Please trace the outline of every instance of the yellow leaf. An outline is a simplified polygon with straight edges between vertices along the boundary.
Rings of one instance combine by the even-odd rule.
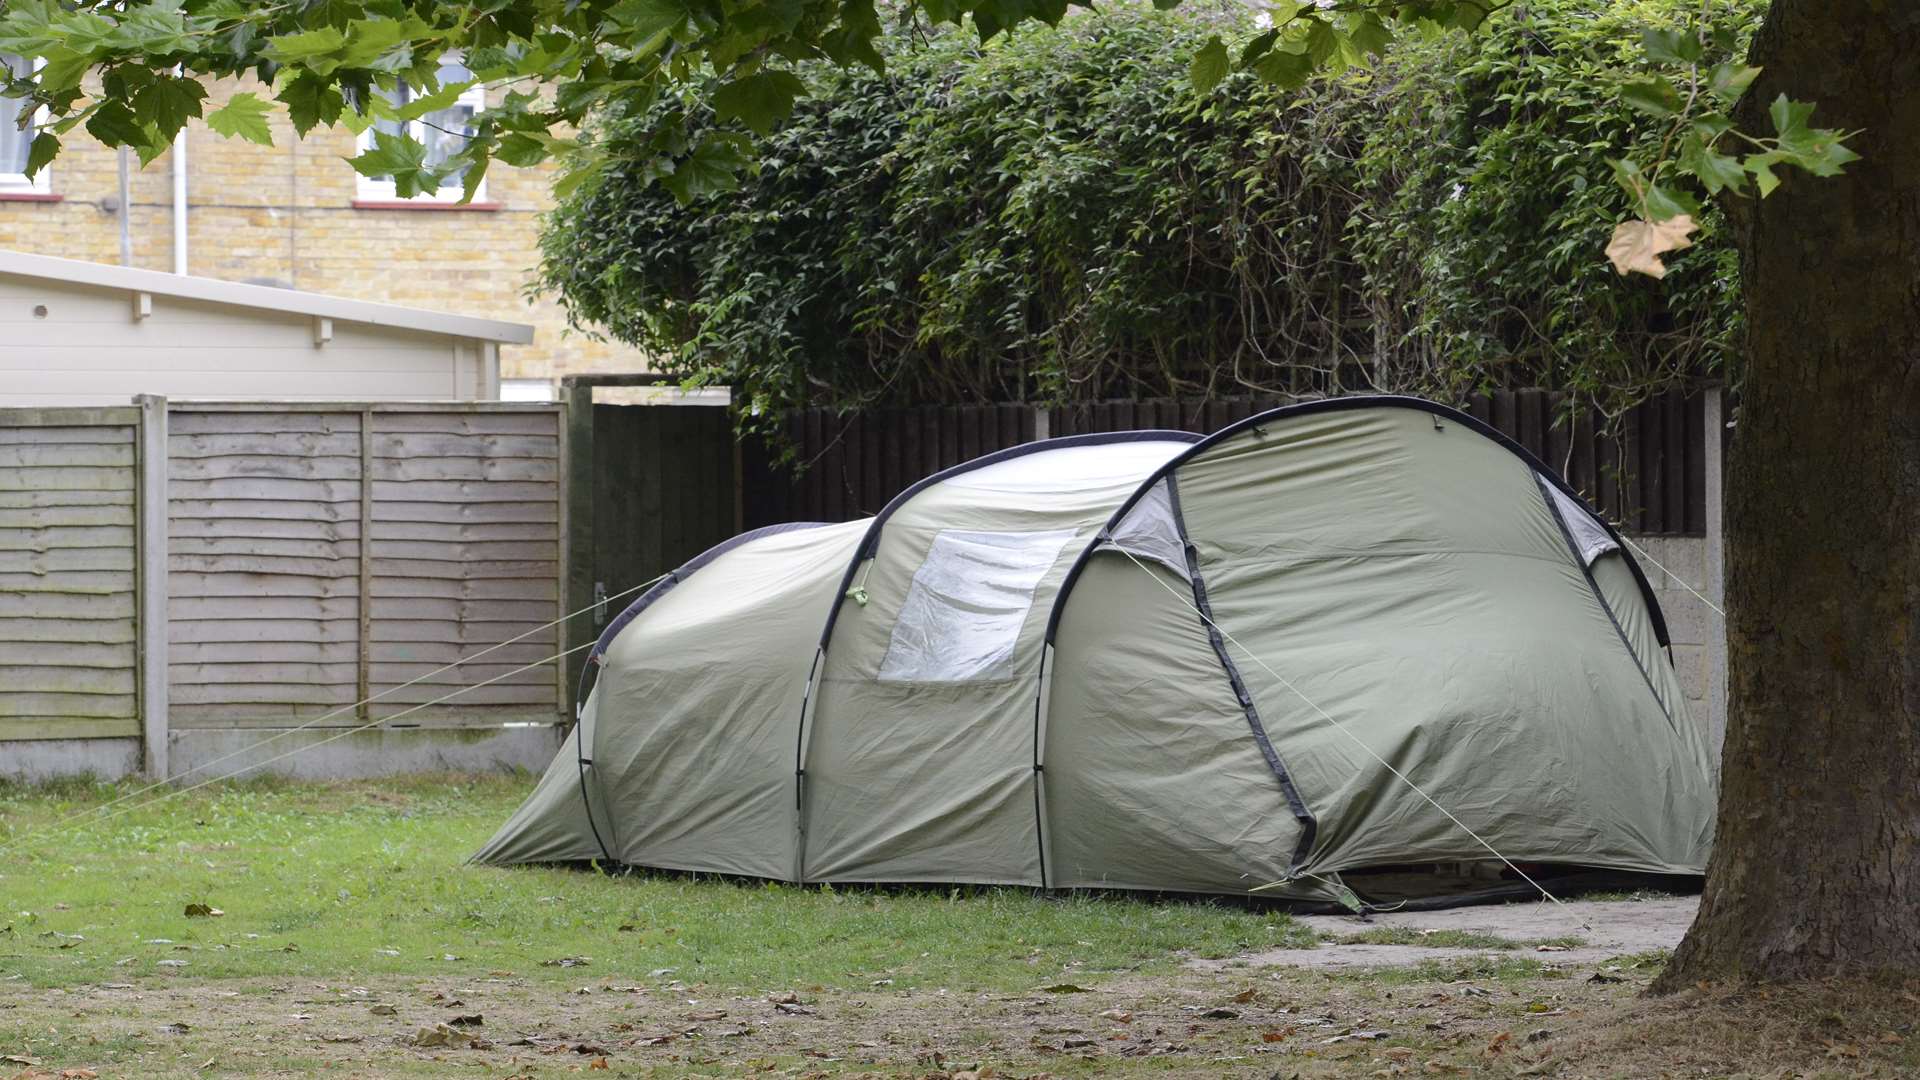
[[[1606,253],[1620,275],[1637,272],[1663,279],[1667,269],[1658,257],[1663,253],[1686,248],[1693,244],[1688,235],[1697,228],[1690,215],[1680,214],[1663,221],[1630,220],[1616,226]]]

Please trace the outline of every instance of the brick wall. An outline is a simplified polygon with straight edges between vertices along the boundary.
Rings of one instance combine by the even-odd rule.
[[[197,122],[187,130],[189,273],[532,324],[538,328],[532,345],[502,347],[503,378],[545,378],[574,373],[646,370],[644,354],[568,332],[563,314],[552,301],[529,302],[522,296],[538,258],[537,240],[541,215],[550,207],[551,166],[519,170],[495,163],[488,172],[483,208],[356,208],[357,175],[344,160],[357,152],[352,132],[318,130],[297,141],[283,111],[275,117],[273,148],[223,138]],[[50,169],[54,202],[0,198],[0,248],[109,263],[120,262],[117,154],[76,131]],[[133,173],[130,219],[134,266],[160,270],[173,269],[172,153]],[[215,85],[207,110],[239,89],[271,94],[250,80]]]

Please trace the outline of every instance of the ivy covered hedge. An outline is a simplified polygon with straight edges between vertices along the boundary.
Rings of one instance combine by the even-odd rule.
[[[1693,0],[1542,0],[1510,8],[1478,34],[1407,40],[1380,62],[1288,91],[1236,76],[1202,99],[1191,89],[1185,67],[1220,18],[1126,7],[1074,15],[1059,27],[985,45],[955,33],[898,35],[888,47],[888,74],[820,67],[793,121],[749,149],[757,163],[738,191],[683,206],[635,167],[559,205],[545,230],[543,281],[581,322],[654,352],[666,369],[696,382],[728,384],[763,411],[788,406],[1374,389],[1450,396],[1492,386],[1533,384],[1576,390],[1610,411],[1693,375],[1730,372],[1739,329],[1737,260],[1717,214],[1662,281],[1617,277],[1601,255],[1611,228],[1628,210],[1606,162],[1625,151],[1633,124],[1616,97],[1617,69],[1643,26],[1673,25],[1701,10]],[[1731,0],[1710,9],[1741,30],[1755,24],[1765,0]],[[632,132],[617,119],[592,135],[618,148]]]

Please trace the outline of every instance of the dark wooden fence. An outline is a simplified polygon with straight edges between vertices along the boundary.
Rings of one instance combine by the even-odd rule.
[[[1011,404],[880,409],[844,415],[825,409],[795,410],[786,419],[787,447],[749,446],[742,462],[741,523],[748,527],[793,520],[841,521],[873,513],[917,478],[966,460],[1043,436],[1160,428],[1208,433],[1283,403],[1278,399],[1241,397],[1192,402],[1164,400],[1102,402],[1043,410]],[[1670,394],[1645,403],[1622,418],[1612,435],[1600,435],[1594,416],[1569,410],[1566,393],[1517,389],[1476,396],[1462,404],[1465,411],[1507,435],[1562,474],[1611,520],[1640,535],[1700,535],[1705,529],[1704,410],[1701,394]]]

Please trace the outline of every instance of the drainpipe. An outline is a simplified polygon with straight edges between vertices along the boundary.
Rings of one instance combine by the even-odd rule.
[[[187,129],[183,128],[177,135],[172,147],[173,241],[173,273],[183,275],[188,274],[187,169]]]
[[[118,149],[118,194],[119,198],[118,219],[121,265],[132,266],[132,248],[130,226],[130,199],[131,195],[129,149],[123,146]]]

